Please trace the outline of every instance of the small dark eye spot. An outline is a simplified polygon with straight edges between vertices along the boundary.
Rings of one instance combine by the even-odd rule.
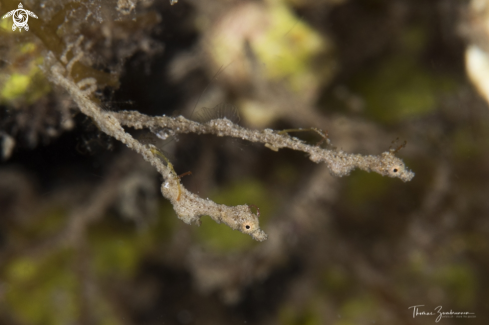
[[[393,171],[395,173],[397,173],[398,169],[396,168],[394,168]]]
[[[250,229],[250,226],[248,225],[245,226],[246,229]]]

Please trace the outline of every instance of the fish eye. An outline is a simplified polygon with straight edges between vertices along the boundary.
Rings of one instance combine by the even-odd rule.
[[[246,223],[242,225],[242,230],[247,233],[254,231],[256,228],[256,226],[251,223]]]
[[[400,171],[401,173],[401,171],[403,167],[402,165],[395,165],[390,168],[390,174],[393,175],[397,175]]]

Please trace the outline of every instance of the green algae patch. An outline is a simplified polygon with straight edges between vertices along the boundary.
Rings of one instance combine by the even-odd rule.
[[[92,254],[92,260],[91,258],[92,267],[96,274],[102,277],[108,277],[117,274],[116,278],[126,278],[132,276],[135,272],[139,264],[140,259],[143,255],[144,249],[146,245],[142,245],[138,240],[137,236],[133,233],[125,232],[123,230],[113,231],[107,229],[101,225],[96,231],[92,231],[89,237],[90,246]]]
[[[0,70],[0,104],[10,104],[14,105],[23,104],[30,104],[34,103],[40,98],[44,96],[52,90],[43,73],[39,67],[43,64],[43,60],[36,45],[32,43],[27,43],[19,46],[15,51],[19,52],[19,60],[12,65]]]
[[[454,83],[449,77],[437,76],[430,73],[426,70],[416,64],[412,58],[399,56],[387,59],[374,68],[368,71],[358,79],[355,83],[354,89],[364,98],[366,105],[366,114],[370,117],[376,120],[387,124],[399,122],[406,119],[422,117],[431,113],[437,108],[438,102],[440,96],[447,93],[454,87]]]
[[[280,324],[287,325],[320,325],[324,324],[318,312],[312,308],[307,308],[302,311],[298,311],[294,308],[290,306],[285,306],[287,307],[281,309],[279,313]]]
[[[4,86],[0,94],[4,100],[10,100],[18,97],[24,94],[28,88],[30,83],[31,78],[27,75],[17,74],[19,73],[15,73],[10,76],[8,82]]]
[[[447,265],[437,270],[433,277],[434,282],[439,284],[444,290],[447,296],[452,298],[458,307],[468,307],[473,306],[476,296],[477,281],[474,273],[468,265]]]
[[[365,320],[371,320],[372,323],[379,318],[378,312],[379,308],[378,304],[373,296],[362,296],[358,297],[355,297],[345,302],[341,307],[338,313],[341,318],[338,322],[334,323],[337,325],[353,325],[361,323],[365,323]]]
[[[223,72],[232,83],[240,83],[264,77],[271,81],[280,83],[299,96],[309,97],[316,93],[320,86],[328,82],[333,77],[335,64],[333,43],[323,34],[321,34],[303,20],[296,16],[290,6],[280,1],[267,1],[262,3],[254,2],[246,2],[238,6],[216,24],[210,35],[207,49],[210,53],[216,67],[224,67]],[[201,20],[198,28],[205,30],[210,26]]]
[[[8,284],[5,296],[5,303],[23,322],[30,324],[60,325],[75,323],[79,316],[78,303],[79,282],[72,268],[72,251],[65,250],[51,255],[39,260],[32,257],[22,257],[12,260],[4,269],[5,280]]]
[[[285,78],[292,91],[299,92],[309,91],[308,87],[316,87],[328,71],[332,72],[331,64],[333,60],[322,60],[327,67],[319,70],[314,65],[315,57],[326,53],[332,49],[332,45],[328,43],[326,38],[318,33],[306,23],[294,15],[288,6],[275,2],[270,8],[269,12],[270,24],[268,29],[252,45],[261,61],[266,64],[265,74],[272,80],[280,80]]]
[[[427,28],[420,25],[409,28],[399,35],[397,43],[397,52],[368,67],[355,77],[352,83],[352,89],[364,99],[366,107],[366,115],[375,120],[387,124],[393,124],[407,119],[420,118],[429,114],[436,110],[441,96],[450,93],[457,85],[453,77],[436,72],[420,63],[420,57],[428,45],[428,37],[430,32]]]
[[[30,258],[20,258],[10,262],[5,271],[8,281],[21,282],[32,280],[37,273],[39,267],[39,263],[34,260]]]

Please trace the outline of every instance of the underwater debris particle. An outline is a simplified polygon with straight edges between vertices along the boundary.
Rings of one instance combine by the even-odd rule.
[[[154,128],[150,128],[150,131],[156,135],[159,138],[163,140],[166,140],[171,137],[175,135],[175,131],[169,128],[163,127],[152,127]]]

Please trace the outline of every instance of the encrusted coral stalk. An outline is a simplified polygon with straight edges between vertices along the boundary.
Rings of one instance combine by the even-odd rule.
[[[325,149],[317,146],[307,144],[300,140],[285,134],[281,134],[271,129],[257,130],[248,129],[235,124],[227,119],[215,119],[203,124],[189,120],[181,116],[177,117],[157,116],[153,117],[142,114],[136,111],[123,111],[116,113],[112,113],[120,122],[121,124],[138,129],[148,128],[153,130],[158,128],[163,129],[168,129],[175,133],[213,134],[219,136],[226,136],[240,138],[247,141],[263,143],[269,148],[276,151],[281,148],[287,148],[308,153],[311,160],[317,163],[326,163],[333,176],[347,176],[353,169],[358,168],[367,171],[372,171],[386,176],[399,178],[405,182],[410,180],[414,177],[414,173],[406,168],[402,160],[396,157],[394,151],[385,152],[377,156],[368,155],[352,154],[341,151]]]
[[[333,175],[340,176],[348,175],[353,169],[357,168],[367,171],[373,171],[385,176],[396,177],[404,181],[410,181],[415,174],[407,169],[401,159],[395,157],[395,151],[385,152],[378,156],[364,156],[357,154],[351,154],[335,150],[330,150],[308,144],[283,132],[277,132],[271,129],[259,130],[248,129],[235,124],[226,119],[214,119],[206,123],[200,123],[189,120],[182,116],[176,117],[170,117],[162,116],[152,117],[133,111],[112,112],[101,109],[90,97],[96,88],[96,79],[88,78],[76,83],[70,78],[70,69],[77,57],[66,64],[66,69],[60,64],[51,59],[50,76],[52,81],[65,89],[77,104],[82,113],[91,117],[98,126],[100,130],[122,142],[131,149],[142,155],[144,159],[153,165],[163,177],[165,181],[161,188],[163,196],[170,200],[179,218],[188,224],[195,223],[200,224],[200,217],[207,214],[218,223],[222,222],[234,229],[250,235],[256,240],[263,241],[268,237],[259,227],[258,215],[254,214],[248,205],[232,206],[227,206],[203,199],[184,188],[170,163],[165,164],[157,150],[151,145],[144,145],[125,132],[122,125],[138,129],[147,128],[154,132],[183,133],[210,134],[240,138],[247,141],[264,143],[267,147],[275,151],[284,148],[306,152],[312,161],[325,163]]]
[[[88,92],[81,89],[75,82],[65,75],[66,71],[60,64],[54,63],[51,69],[51,80],[66,90],[78,105],[81,112],[91,117],[102,131],[122,142],[143,156],[143,158],[154,166],[166,180],[161,189],[163,196],[170,200],[179,218],[190,225],[192,222],[200,224],[200,216],[208,215],[218,223],[222,222],[232,228],[250,235],[256,240],[261,241],[266,240],[267,236],[260,228],[258,216],[251,211],[250,207],[246,205],[232,206],[232,207],[216,203],[210,200],[205,200],[190,192],[182,186],[170,167],[164,164],[152,147],[141,144],[129,134],[125,132],[115,113],[104,111],[90,99]]]

